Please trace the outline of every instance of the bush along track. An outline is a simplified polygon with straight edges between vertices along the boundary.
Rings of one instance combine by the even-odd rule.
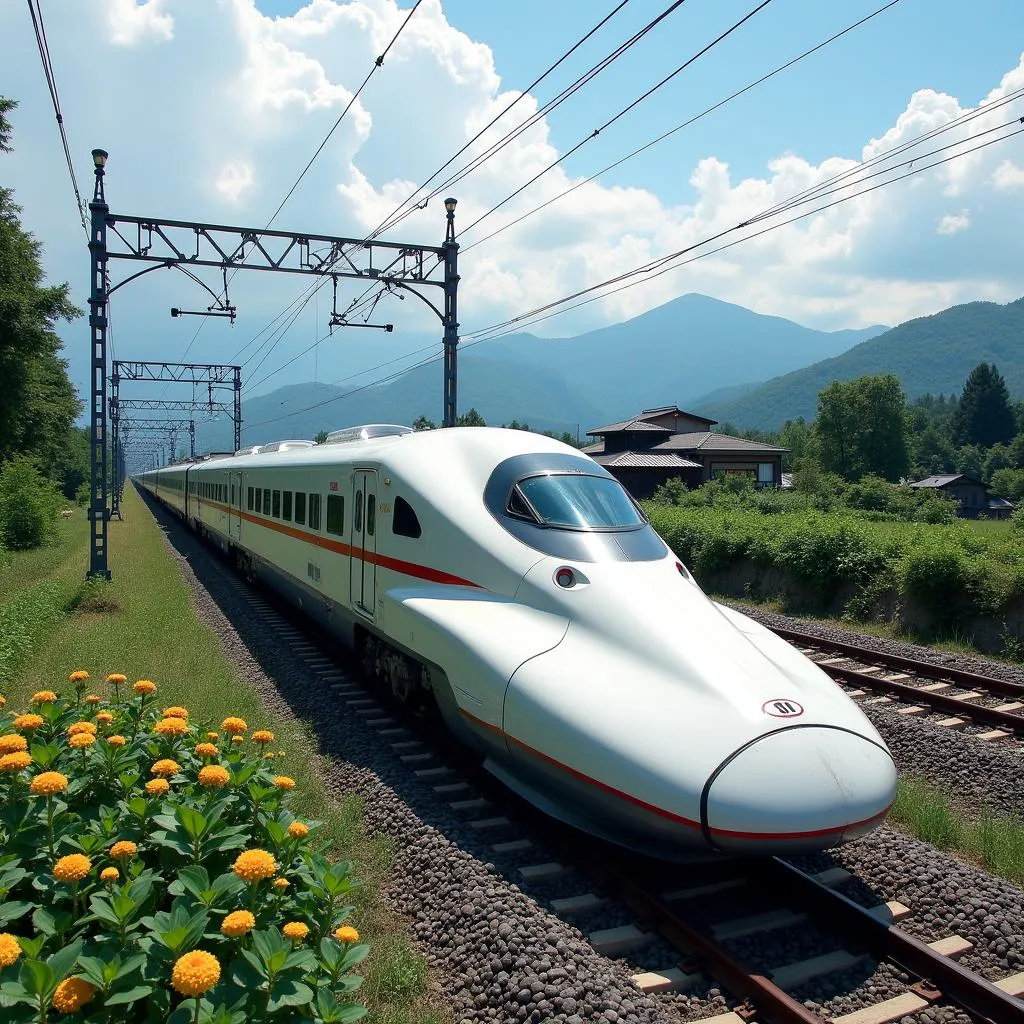
[[[349,999],[362,980],[351,971],[369,952],[347,920],[347,899],[358,884],[346,863],[330,863],[317,848],[317,822],[300,821],[287,809],[294,781],[273,771],[273,734],[230,716],[217,726],[191,724],[185,707],[159,708],[155,684],[145,679],[130,685],[122,674],[106,677],[109,700],[88,692],[88,673],[79,670],[70,675],[67,697],[39,690],[24,715],[0,708],[0,1018],[9,1024],[48,1023],[57,1014],[100,1024],[235,1024],[294,1021],[328,1024],[358,1020],[367,1011]]]

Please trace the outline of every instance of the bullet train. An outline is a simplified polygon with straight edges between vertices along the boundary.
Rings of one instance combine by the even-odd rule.
[[[533,433],[495,428],[457,428],[418,432],[400,426],[377,424],[336,431],[323,443],[287,441],[143,473],[135,482],[227,553],[248,576],[262,578],[359,654],[367,668],[401,701],[435,703],[449,730],[480,753],[494,776],[540,809],[587,832],[672,861],[821,850],[863,836],[882,823],[895,794],[896,770],[887,746],[858,707],[811,661],[751,618],[710,601],[621,485],[607,471],[568,445]]]

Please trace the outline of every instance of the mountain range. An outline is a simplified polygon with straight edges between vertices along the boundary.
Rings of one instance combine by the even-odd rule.
[[[959,392],[969,371],[982,360],[996,362],[1014,396],[1024,396],[1024,299],[1009,303],[973,302],[888,328],[880,325],[859,330],[819,331],[702,295],[687,294],[625,322],[569,338],[551,339],[518,333],[460,349],[458,406],[461,413],[474,406],[488,423],[527,422],[533,427],[585,435],[587,430],[654,406],[672,403],[741,429],[772,429],[797,416],[813,419],[818,391],[834,380],[848,380],[863,374],[891,372],[899,376],[908,395]],[[440,421],[443,370],[437,361],[411,370],[385,383],[367,386],[291,385],[243,402],[243,442],[250,445],[288,437],[313,437],[320,431],[363,422],[411,422],[421,415]],[[231,446],[229,422],[198,424],[199,444],[205,450],[225,450]]]

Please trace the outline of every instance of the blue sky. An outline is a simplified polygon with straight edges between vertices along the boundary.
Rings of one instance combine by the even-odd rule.
[[[816,55],[511,230],[463,254],[460,306],[464,334],[497,323],[712,235],[876,152],[943,125],[992,95],[1024,88],[1024,5],[1017,0],[902,0],[895,7]],[[404,0],[67,0],[42,5],[79,180],[88,187],[92,146],[110,149],[108,193],[115,212],[260,226],[264,224],[412,4]],[[538,334],[571,335],[628,318],[684,292],[697,291],[826,330],[896,322],[980,297],[1004,302],[1022,294],[1024,149],[1021,137],[533,327]],[[613,6],[613,0],[426,0],[274,226],[346,235],[361,235]],[[746,25],[486,223],[497,228],[880,6],[883,0],[774,0]],[[645,40],[488,166],[456,187],[463,228],[749,11],[755,0],[688,0]],[[88,262],[24,2],[0,0],[0,66],[5,67],[3,93],[17,99],[15,153],[0,159],[0,181],[15,188],[25,223],[41,239],[52,278],[70,281],[76,302],[86,304]],[[396,322],[396,331],[339,334],[289,365],[284,364],[325,334],[326,292],[308,305],[286,336],[248,362],[245,373],[255,393],[314,379],[331,382],[437,340],[436,324],[411,303],[382,302],[378,318]],[[195,322],[170,321],[168,307],[200,308],[205,302],[183,277],[157,274],[119,293],[113,311],[121,357],[178,359],[195,334]],[[239,323],[209,321],[193,340],[189,356],[227,362],[301,291],[305,282],[241,273],[232,287]],[[668,0],[633,0],[516,110],[530,111],[662,10]],[[402,224],[402,239],[439,243],[444,221],[435,203]],[[86,329],[82,320],[63,330],[76,383],[86,383]],[[1024,114],[1018,101],[970,130]],[[485,231],[462,237],[466,247]]]

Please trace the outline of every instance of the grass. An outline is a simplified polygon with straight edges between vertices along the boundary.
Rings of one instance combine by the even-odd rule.
[[[297,782],[292,808],[298,815],[323,821],[329,856],[352,860],[364,886],[357,891],[354,922],[373,949],[364,969],[365,985],[361,995],[375,1020],[392,1024],[445,1020],[427,991],[426,963],[410,946],[403,923],[382,907],[381,893],[392,867],[388,844],[365,835],[358,798],[338,803],[331,798],[324,782],[325,764],[317,755],[311,723],[278,717],[262,708],[260,697],[225,656],[214,633],[196,620],[188,590],[152,517],[131,488],[123,501],[124,522],[112,521],[109,529],[111,583],[85,582],[88,532],[74,523],[54,548],[12,556],[22,569],[0,570],[21,583],[17,594],[0,606],[0,637],[5,610],[30,624],[30,658],[21,647],[4,684],[9,707],[21,709],[35,689],[64,687],[69,670],[87,668],[98,690],[108,672],[122,672],[131,680],[148,677],[157,683],[163,704],[185,704],[196,723],[218,723],[229,714],[241,716],[253,727],[269,727],[276,733],[276,747],[287,753],[282,769]]]
[[[943,850],[959,853],[980,864],[993,874],[1018,884],[1024,883],[1024,819],[1016,815],[1002,815],[988,810],[979,817],[968,816],[958,808],[952,794],[917,776],[900,779],[897,797],[889,816],[890,822],[902,826],[907,832]]]

